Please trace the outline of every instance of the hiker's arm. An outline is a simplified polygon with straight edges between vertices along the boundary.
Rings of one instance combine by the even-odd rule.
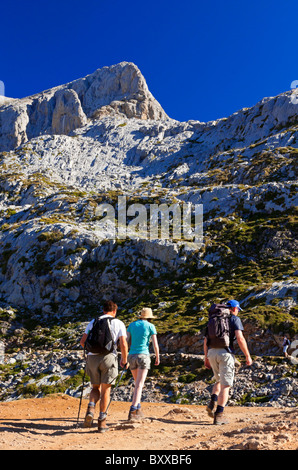
[[[127,330],[127,340],[128,348],[130,348],[131,344],[131,336],[129,332]]]
[[[235,333],[238,345],[245,356],[246,358],[246,363],[247,365],[251,365],[252,364],[252,360],[248,349],[246,341],[243,335],[242,330],[236,330]]]
[[[153,334],[155,335],[152,335],[152,341],[153,347],[155,354],[156,358],[155,360],[155,364],[156,366],[160,364],[159,349],[159,347],[157,339],[157,335]]]
[[[80,341],[80,345],[81,345],[83,349],[87,338],[87,334],[85,333],[84,333]]]
[[[120,344],[121,355],[121,359],[120,364],[122,368],[123,366],[124,368],[125,364],[127,369],[127,364],[128,348],[127,341],[125,336],[120,336],[119,340]]]
[[[205,336],[204,341],[204,364],[206,368],[211,369],[211,366],[209,360],[207,356],[208,354],[207,339]]]

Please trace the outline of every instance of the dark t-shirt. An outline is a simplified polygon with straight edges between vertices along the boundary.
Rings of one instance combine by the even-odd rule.
[[[235,336],[235,331],[239,330],[243,331],[244,329],[241,320],[238,316],[232,315],[231,314],[230,321],[230,348],[231,352],[234,352],[233,343],[236,337]]]

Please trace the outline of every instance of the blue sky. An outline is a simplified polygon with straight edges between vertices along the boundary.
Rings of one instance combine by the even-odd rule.
[[[89,0],[84,2],[76,0],[26,1],[15,0],[1,5],[1,26],[0,30],[1,46],[0,79],[5,83],[5,96],[24,97],[87,75],[99,68],[123,61],[133,61],[144,75],[150,90],[170,117],[182,121],[192,119],[204,121],[225,117],[244,107],[250,107],[266,96],[273,96],[290,89],[292,81],[298,80],[297,39],[298,7],[297,0],[263,0],[245,2],[233,0],[207,2],[198,0],[137,0]]]

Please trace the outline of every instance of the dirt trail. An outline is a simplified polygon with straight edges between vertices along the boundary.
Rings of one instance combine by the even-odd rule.
[[[265,407],[227,407],[226,414],[231,423],[221,426],[214,426],[207,414],[204,406],[157,403],[143,403],[143,409],[146,416],[141,422],[132,423],[127,421],[129,402],[112,402],[109,410],[108,423],[111,429],[103,434],[98,434],[96,423],[90,430],[76,426],[79,404],[79,400],[65,395],[55,395],[39,399],[27,399],[0,403],[0,450],[147,450],[188,451],[214,449],[267,450],[298,450],[298,444],[298,410],[293,408],[281,409]],[[82,424],[88,400],[83,400],[80,416],[80,424]]]

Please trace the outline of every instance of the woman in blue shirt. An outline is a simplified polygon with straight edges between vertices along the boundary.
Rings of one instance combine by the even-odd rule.
[[[157,340],[157,334],[155,326],[149,322],[154,318],[153,316],[151,308],[143,308],[138,319],[130,324],[127,329],[127,339],[130,346],[128,358],[129,365],[134,379],[135,385],[131,406],[128,418],[129,420],[138,419],[144,416],[140,406],[142,391],[151,363],[149,348],[151,338],[156,358],[155,365],[159,365],[160,361],[159,356],[159,348]]]

